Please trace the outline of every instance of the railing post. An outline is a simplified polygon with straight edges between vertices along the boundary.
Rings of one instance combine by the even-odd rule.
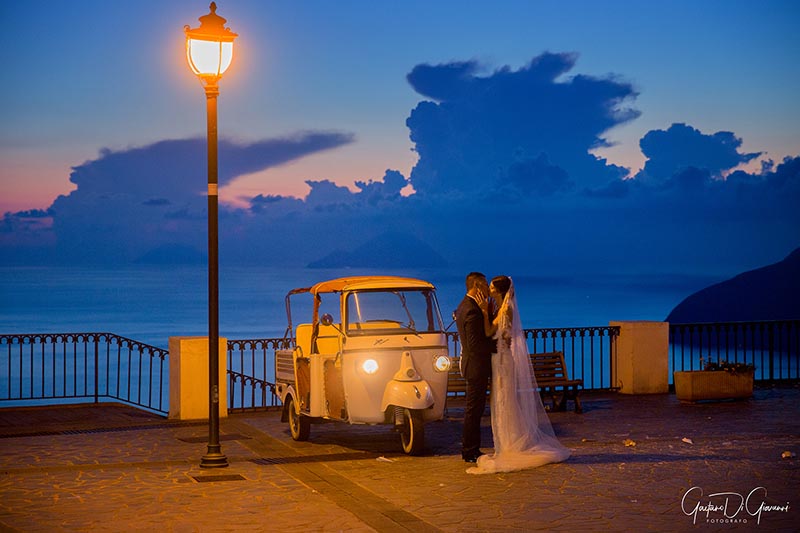
[[[99,403],[99,335],[94,335],[94,399],[94,403]]]
[[[769,330],[768,337],[768,345],[769,367],[769,378],[770,382],[774,381],[774,340],[775,324],[768,325]]]
[[[611,387],[613,388],[617,381],[617,366],[618,362],[616,346],[617,346],[617,336],[614,330],[610,328],[609,333],[609,357],[610,361],[609,370],[609,378]]]

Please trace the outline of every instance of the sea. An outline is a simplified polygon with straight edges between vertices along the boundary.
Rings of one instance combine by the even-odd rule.
[[[50,267],[0,267],[0,334],[104,332],[115,334],[158,347],[167,348],[169,336],[205,336],[208,330],[207,268],[203,266],[137,266],[115,268],[74,266]],[[722,280],[722,276],[678,274],[529,275],[510,273],[514,280],[524,328],[561,328],[608,325],[610,320],[663,320],[676,305],[693,292]],[[290,290],[341,276],[388,274],[426,279],[435,285],[444,322],[451,325],[453,312],[464,295],[464,272],[451,269],[388,270],[322,269],[221,265],[220,269],[219,294],[220,336],[230,340],[283,337],[287,326],[285,297]]]

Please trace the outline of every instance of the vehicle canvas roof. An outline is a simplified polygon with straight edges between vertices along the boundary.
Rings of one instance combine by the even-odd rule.
[[[356,276],[352,277],[345,277],[322,282],[316,284],[308,290],[315,295],[320,293],[337,292],[352,290],[385,289],[411,289],[426,288],[431,289],[435,286],[426,281],[412,278],[393,276]]]

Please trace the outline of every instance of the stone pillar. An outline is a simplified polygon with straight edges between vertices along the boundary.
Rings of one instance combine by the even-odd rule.
[[[614,381],[613,386],[618,388],[620,393],[635,394],[668,393],[668,362],[669,326],[668,322],[642,321],[610,321],[610,326],[620,326],[620,334],[616,341],[616,353],[612,354],[612,366],[614,370]]]
[[[209,378],[208,337],[169,337],[169,419],[189,420],[198,419],[209,419]],[[227,383],[227,339],[219,337],[219,410],[220,418],[227,417]]]

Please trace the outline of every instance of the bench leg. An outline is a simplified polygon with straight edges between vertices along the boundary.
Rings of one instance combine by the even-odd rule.
[[[554,406],[554,409],[558,411],[565,411],[567,410],[567,406],[568,396],[569,395],[568,390],[564,389],[564,390],[558,403],[557,407]]]
[[[540,393],[540,398],[544,407],[546,412],[552,411],[556,408],[555,396],[554,392],[548,387],[542,387]],[[552,401],[552,406],[548,403]]]
[[[575,413],[580,414],[583,412],[577,389],[574,391]]]

